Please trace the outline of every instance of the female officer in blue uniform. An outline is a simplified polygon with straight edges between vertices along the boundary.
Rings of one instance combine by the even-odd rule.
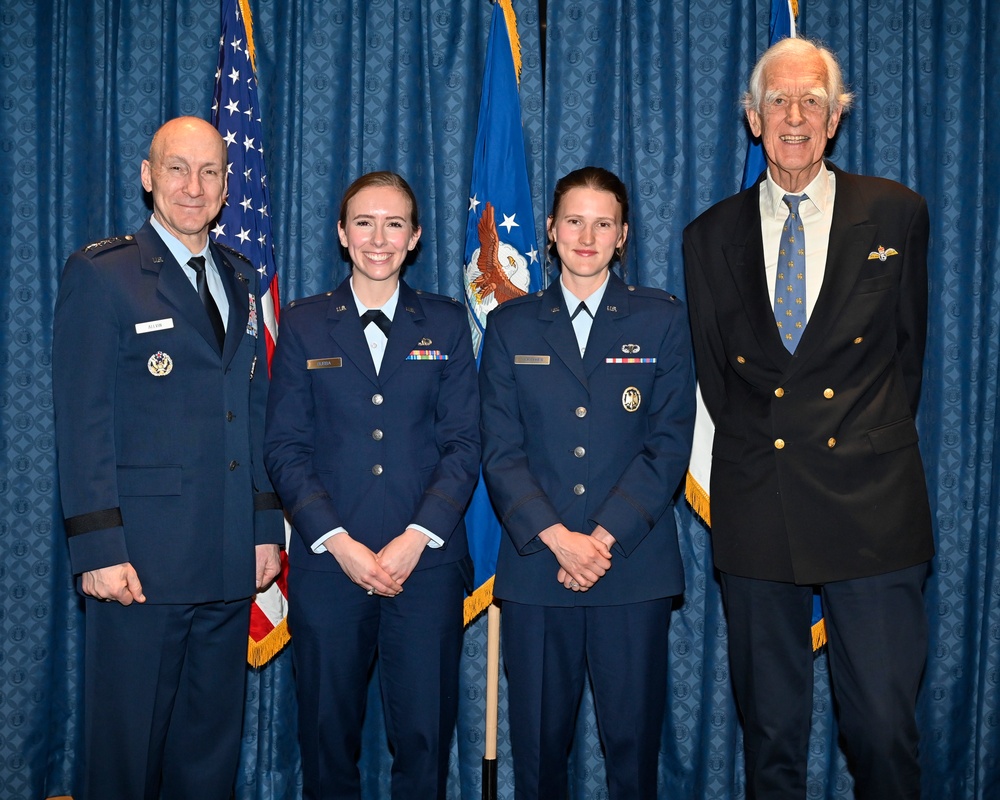
[[[503,303],[488,317],[480,374],[484,475],[503,527],[494,594],[502,600],[502,638],[509,683],[509,713],[517,799],[566,797],[567,759],[584,682],[590,676],[612,800],[656,798],[657,760],[666,702],[667,633],[672,598],[682,592],[684,583],[673,513],[673,497],[688,464],[695,409],[691,346],[687,319],[679,300],[663,291],[627,285],[610,271],[614,260],[622,257],[628,233],[628,203],[624,184],[607,170],[587,166],[559,180],[546,229],[561,266],[561,277],[546,290]]]
[[[265,446],[266,463],[295,531],[290,545],[289,620],[296,677],[305,798],[360,798],[358,762],[367,680],[377,651],[389,744],[393,752],[392,798],[444,798],[450,742],[456,719],[464,589],[470,575],[463,515],[478,475],[480,453],[476,375],[465,308],[452,299],[414,291],[400,279],[401,267],[420,237],[416,201],[408,184],[395,173],[377,172],[362,176],[345,191],[337,233],[352,262],[352,275],[332,292],[291,303],[282,314],[280,337],[274,357]]]

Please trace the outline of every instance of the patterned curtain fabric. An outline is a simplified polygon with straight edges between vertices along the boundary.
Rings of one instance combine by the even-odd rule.
[[[209,0],[3,0],[0,14],[0,800],[72,795],[79,750],[82,615],[68,570],[54,465],[50,364],[52,310],[59,273],[68,253],[95,239],[135,231],[149,212],[137,176],[151,136],[162,120],[182,113],[208,117],[219,43],[219,2]],[[799,33],[826,41],[840,56],[857,105],[843,123],[831,157],[841,168],[900,180],[926,196],[931,210],[930,327],[919,427],[939,545],[926,595],[932,641],[920,704],[925,797],[944,800],[1000,797],[1000,539],[1000,471],[996,471],[1000,298],[1000,159],[995,158],[1000,97],[1000,3],[932,0],[800,0]],[[335,234],[339,197],[346,184],[369,169],[394,168],[409,178],[421,203],[422,243],[406,279],[419,288],[458,296],[472,151],[490,7],[485,0],[252,0],[279,276],[284,302],[331,288],[347,273]],[[515,0],[524,59],[521,93],[529,169],[540,237],[557,177],[590,162],[618,171],[629,187],[633,213],[626,279],[684,294],[680,238],[685,223],[739,186],[747,144],[737,101],[751,65],[766,44],[769,0],[684,0],[680,2],[548,0],[544,19],[538,2]],[[710,536],[681,501],[678,513],[688,588],[671,621],[670,710],[661,745],[661,798],[742,798],[741,731],[729,689],[725,623],[711,562]],[[300,796],[291,662],[288,651],[249,678],[238,800],[293,800]],[[481,620],[466,633],[460,718],[452,759],[449,798],[479,798],[484,709],[485,626]],[[851,782],[837,739],[823,655],[816,660],[816,696],[808,797],[851,798]],[[592,705],[585,697],[572,759],[572,798],[606,798],[603,765]],[[363,759],[365,800],[388,797],[390,761],[373,683]],[[499,797],[513,798],[502,682],[499,745]]]

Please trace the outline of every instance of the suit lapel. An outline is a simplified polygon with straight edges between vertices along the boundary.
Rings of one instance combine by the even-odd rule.
[[[356,303],[352,294],[348,276],[330,296],[327,318],[329,334],[347,358],[351,360],[361,374],[367,378],[373,385],[378,386],[378,379],[376,375],[372,358],[364,332],[361,326]]]
[[[860,271],[866,263],[877,229],[868,219],[868,205],[852,176],[828,164],[836,176],[836,193],[823,283],[814,308],[796,351],[799,360],[806,358],[829,337],[829,329],[840,314],[858,280]]]
[[[219,247],[211,244],[211,252],[227,295],[229,308],[223,357],[223,364],[228,365],[237,351],[240,342],[246,331],[249,317],[249,291],[256,291],[255,275],[249,274],[241,268],[243,264],[235,264],[230,261],[227,254]],[[260,331],[258,326],[258,336]]]
[[[397,306],[393,317],[390,335],[378,375],[379,382],[385,383],[406,359],[409,354],[420,341],[419,328],[425,317],[419,297],[416,292],[401,280]]]
[[[733,238],[723,249],[731,275],[739,293],[744,311],[760,348],[774,363],[785,369],[792,357],[781,340],[776,324],[766,281],[759,201],[759,181],[756,186],[743,193],[743,202],[735,225]]]
[[[136,240],[140,250],[141,269],[157,274],[157,291],[206,341],[217,354],[219,350],[217,340],[209,318],[194,287],[170,251],[148,221],[136,235]]]
[[[539,308],[538,320],[544,324],[543,337],[558,357],[577,378],[585,388],[589,388],[587,379],[569,312],[567,310],[560,282],[556,280],[546,289]]]
[[[588,377],[603,363],[609,352],[617,347],[623,337],[619,320],[629,315],[628,293],[625,283],[612,273],[600,307],[594,319],[588,340],[583,361],[584,370]]]

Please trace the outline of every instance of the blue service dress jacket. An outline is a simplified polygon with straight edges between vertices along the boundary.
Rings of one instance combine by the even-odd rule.
[[[419,570],[456,561],[469,555],[463,515],[478,476],[480,454],[478,392],[469,328],[464,307],[451,298],[415,291],[401,280],[398,301],[380,371],[376,374],[348,278],[334,291],[290,303],[282,313],[279,343],[272,363],[272,387],[266,436],[267,465],[294,528],[289,554],[292,567],[341,573],[340,564],[325,550],[314,554],[310,546],[330,530],[341,527],[375,553],[412,524],[423,526],[445,542],[441,548],[426,548],[415,568]]]
[[[660,290],[630,286],[612,274],[582,357],[559,282],[546,290],[505,302],[490,314],[484,340],[480,377],[484,477],[505,533],[501,538],[494,595],[518,603],[558,606],[626,604],[681,594],[685,585],[673,512],[673,498],[689,461],[695,406],[693,367],[688,320],[680,300]],[[615,537],[611,569],[587,592],[571,592],[556,581],[559,563],[537,534],[559,522],[574,532],[589,533],[600,523]]]
[[[255,594],[255,545],[284,543],[281,510],[263,465],[263,439],[268,380],[263,329],[256,316],[256,275],[251,264],[234,251],[211,244],[211,252],[230,300],[227,332],[222,352],[195,289],[149,221],[136,234],[103,240],[71,255],[64,269],[56,305],[53,347],[53,381],[60,488],[74,574],[131,561],[149,603],[197,603],[243,599]]]

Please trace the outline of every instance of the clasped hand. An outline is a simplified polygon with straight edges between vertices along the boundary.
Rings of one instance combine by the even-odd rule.
[[[346,532],[329,537],[324,544],[350,579],[370,594],[393,597],[403,591],[403,584],[415,568],[429,538],[419,531],[409,528],[393,539],[377,553],[353,538]]]
[[[556,578],[564,587],[573,591],[586,591],[594,586],[600,578],[604,576],[611,567],[612,561],[611,547],[614,543],[614,537],[599,525],[591,535],[571,531],[562,524],[556,524],[542,531],[538,536],[554,554],[560,566]]]

